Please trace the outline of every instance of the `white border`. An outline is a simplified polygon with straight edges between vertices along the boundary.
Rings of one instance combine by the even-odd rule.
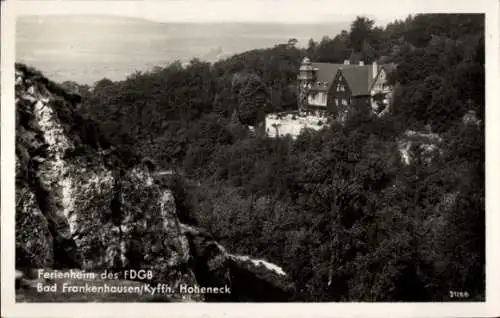
[[[13,63],[15,55],[15,12],[29,11],[26,6],[57,6],[67,13],[76,12],[71,8],[91,6],[103,13],[130,15],[140,6],[152,5],[150,1],[17,1],[7,0],[2,2],[1,53],[1,191],[2,210],[1,215],[1,239],[2,317],[77,317],[118,316],[122,317],[155,316],[210,317],[214,316],[239,317],[266,317],[287,316],[330,317],[336,316],[405,317],[486,317],[500,316],[500,307],[494,302],[500,299],[498,270],[500,266],[498,254],[500,238],[499,223],[500,202],[496,187],[500,179],[499,156],[500,127],[499,72],[499,7],[497,1],[477,0],[473,1],[459,0],[434,1],[430,0],[391,0],[381,1],[359,0],[344,1],[298,0],[271,0],[262,5],[262,0],[255,0],[255,6],[244,5],[243,0],[232,0],[237,6],[229,5],[227,1],[219,1],[219,7],[214,6],[214,1],[194,0],[177,1],[168,0],[170,10],[175,10],[177,5],[192,5],[193,11],[183,17],[190,21],[217,7],[221,16],[227,16],[240,5],[255,11],[264,10],[269,17],[269,8],[278,7],[282,10],[297,10],[301,7],[323,6],[325,12],[332,7],[335,14],[376,14],[382,12],[386,15],[392,11],[396,14],[422,12],[467,12],[486,13],[486,63],[487,67],[486,86],[486,150],[487,262],[486,303],[365,303],[251,304],[209,304],[205,303],[171,304],[132,304],[128,303],[108,304],[15,304],[13,280],[14,268],[14,148],[14,88]],[[152,4],[161,5],[158,0]]]

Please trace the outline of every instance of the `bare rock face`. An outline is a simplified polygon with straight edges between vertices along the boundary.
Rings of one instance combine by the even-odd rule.
[[[294,292],[294,285],[290,278],[280,267],[274,264],[247,256],[230,253],[207,233],[192,226],[181,224],[181,230],[188,237],[192,259],[191,266],[199,284],[203,286],[215,286],[223,284],[231,287],[231,294],[208,295],[205,301],[242,301],[249,302],[253,301],[266,302],[281,302],[289,300]]]
[[[127,166],[112,149],[105,149],[96,136],[90,136],[98,142],[90,144],[78,134],[76,124],[82,124],[83,120],[74,109],[73,96],[68,95],[35,71],[19,65],[16,69],[17,146],[16,150],[17,166],[16,247],[17,253],[16,268],[78,268],[86,270],[104,270],[120,272],[125,269],[145,269],[153,271],[153,280],[174,286],[181,283],[197,284],[194,276],[188,267],[189,248],[186,237],[180,232],[172,194],[156,184],[147,170],[139,165]],[[195,295],[195,300],[203,299]],[[98,132],[86,131],[90,134]]]
[[[53,238],[48,227],[48,222],[38,207],[36,201],[35,196],[28,187],[17,188],[16,203],[16,235],[15,241],[16,243],[16,263],[23,267],[35,267],[52,266],[54,262],[53,247]]]
[[[435,133],[417,131],[407,130],[403,135],[398,142],[398,146],[402,162],[408,166],[413,160],[421,160],[426,163],[430,163],[436,158],[442,155],[442,151],[440,148],[443,142],[442,137]]]
[[[272,278],[263,278],[266,272],[274,273],[249,258],[239,258],[227,252],[202,231],[180,223],[176,211],[175,199],[171,191],[163,188],[157,183],[148,168],[133,157],[125,156],[117,151],[102,138],[95,123],[81,117],[75,109],[80,97],[69,94],[34,70],[22,65],[16,65],[16,266],[20,270],[40,268],[78,269],[88,271],[100,271],[104,270],[122,272],[126,269],[145,269],[153,272],[151,282],[167,284],[175,289],[181,285],[198,286],[213,284],[235,286],[239,278],[242,292],[251,284],[265,282],[262,288],[279,291],[282,300],[286,298],[291,289],[287,276],[271,274]],[[205,297],[199,294],[177,294],[167,297],[162,301],[204,301]],[[256,295],[262,297],[264,290],[241,297],[233,293],[225,298],[213,298],[217,300],[251,300]],[[286,281],[285,285],[279,285],[281,280]]]

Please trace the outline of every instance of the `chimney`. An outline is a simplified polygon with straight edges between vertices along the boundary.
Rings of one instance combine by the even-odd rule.
[[[344,64],[346,65],[350,64],[350,61],[348,60],[344,60]]]
[[[378,66],[376,61],[373,61],[372,64],[372,77],[375,78],[377,74],[378,70]]]
[[[364,66],[364,61],[359,61],[359,66]]]

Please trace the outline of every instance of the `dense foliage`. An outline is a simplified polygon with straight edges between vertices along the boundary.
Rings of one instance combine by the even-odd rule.
[[[307,49],[296,48],[294,40],[268,49],[252,50],[212,64],[196,60],[184,67],[177,63],[145,73],[136,73],[120,83],[102,79],[93,88],[79,87],[84,100],[82,112],[100,122],[107,138],[120,147],[153,158],[161,168],[179,171],[186,179],[183,201],[195,219],[231,250],[261,256],[282,265],[297,283],[296,300],[345,301],[415,301],[448,300],[450,291],[468,291],[472,300],[485,299],[484,139],[484,15],[441,15],[416,15],[381,27],[374,27],[373,21],[359,16],[348,30],[332,38],[325,36],[319,43],[311,39]],[[354,113],[344,125],[334,125],[319,132],[305,131],[297,138],[270,139],[248,129],[248,125],[257,125],[266,113],[296,108],[295,80],[300,60],[307,55],[315,61],[341,63],[346,59],[362,59],[369,63],[374,60],[398,63],[398,68],[389,76],[396,89],[391,115],[380,119]],[[412,147],[413,158],[408,165],[402,163],[398,149],[401,134],[407,129],[423,129],[427,127],[441,135],[439,154],[430,161],[425,159],[418,144]],[[477,115],[480,124],[463,124],[462,117],[472,109]]]

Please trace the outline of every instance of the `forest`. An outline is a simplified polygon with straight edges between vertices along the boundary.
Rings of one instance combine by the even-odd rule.
[[[62,84],[82,96],[80,114],[97,122],[107,140],[125,153],[149,158],[159,170],[174,170],[179,179],[174,190],[182,206],[182,217],[202,226],[230,250],[263,258],[280,265],[297,283],[293,301],[434,301],[457,300],[450,297],[450,291],[467,292],[471,301],[485,300],[485,166],[484,131],[485,87],[484,14],[420,14],[379,27],[369,18],[357,17],[346,31],[309,42],[306,48],[298,48],[295,38],[274,47],[244,52],[212,64],[195,58],[185,67],[180,62],[131,75],[122,81],[99,80],[93,87],[66,82]],[[267,113],[296,109],[296,76],[301,60],[306,56],[317,62],[341,63],[355,55],[367,63],[377,60],[383,63],[395,62],[398,66],[389,77],[396,91],[389,115],[379,118],[352,111],[344,125],[333,123],[319,132],[306,130],[297,138],[267,138],[247,128],[261,122]],[[428,129],[442,137],[438,156],[423,161],[418,142],[412,145],[413,160],[408,165],[401,162],[397,139],[409,128],[417,131]],[[478,120],[474,124],[465,124],[462,118],[473,110]]]

